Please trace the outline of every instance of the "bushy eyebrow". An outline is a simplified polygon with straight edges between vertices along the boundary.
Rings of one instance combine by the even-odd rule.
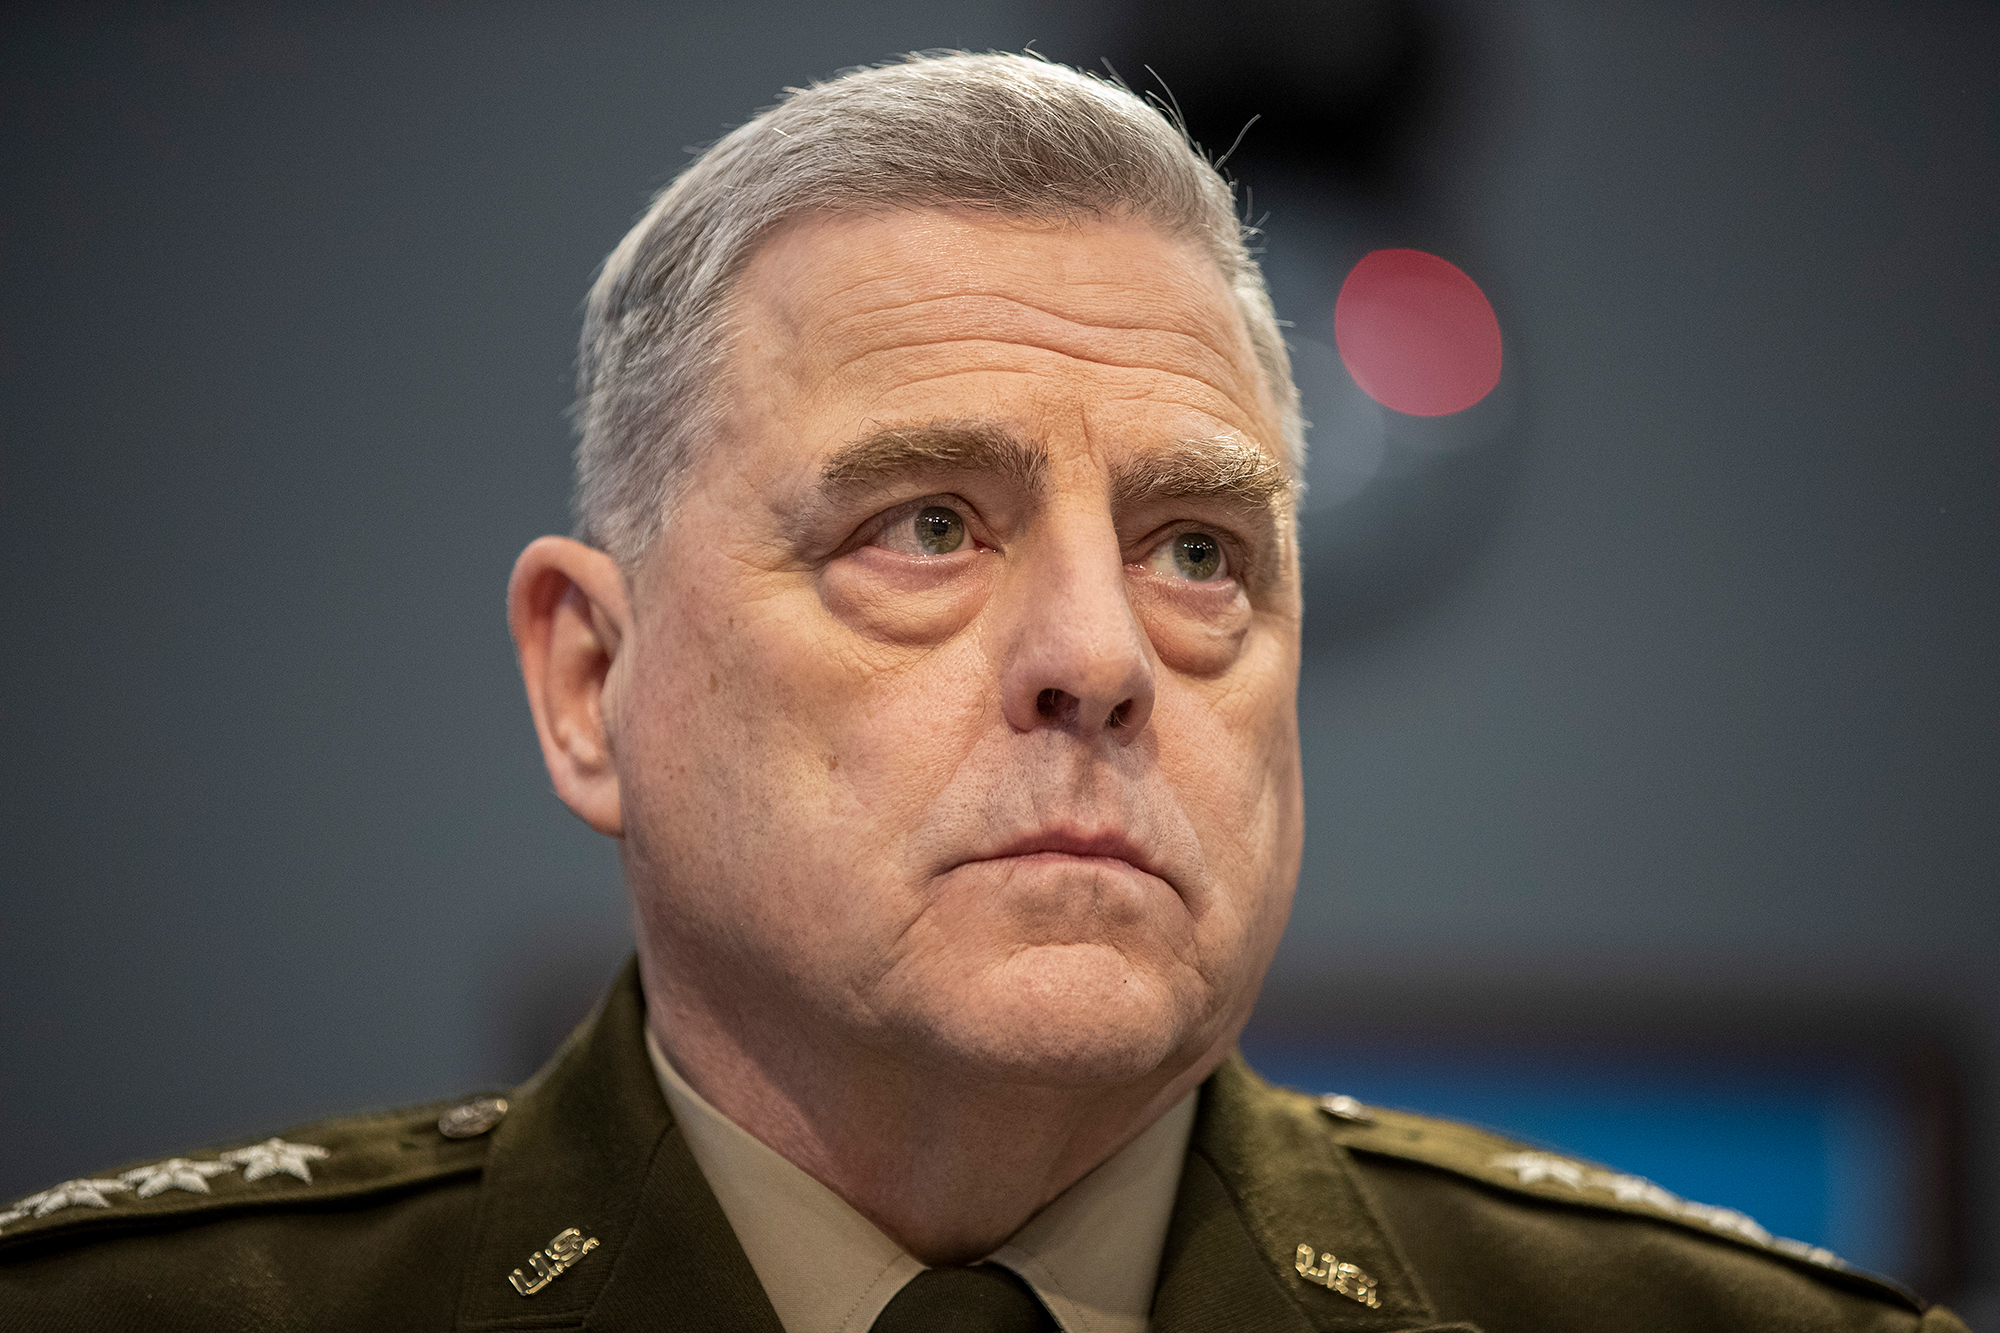
[[[947,472],[978,472],[1004,475],[1030,493],[1041,491],[1050,465],[1045,448],[995,424],[975,421],[945,421],[881,430],[840,447],[821,465],[818,490],[830,501],[912,474]]]
[[[1114,507],[1121,511],[1137,505],[1164,500],[1218,501],[1247,510],[1275,512],[1295,488],[1288,469],[1263,449],[1245,442],[1232,433],[1206,439],[1185,439],[1164,450],[1144,454],[1121,464],[1112,479]]]
[[[832,502],[910,475],[946,472],[978,472],[1005,476],[1033,495],[1044,491],[1050,464],[1045,447],[995,423],[980,421],[941,421],[877,431],[840,447],[819,468],[819,498]],[[1289,471],[1266,450],[1244,441],[1233,432],[1210,438],[1189,438],[1121,462],[1112,477],[1112,501],[1116,510],[1161,501],[1217,501],[1251,512],[1276,512],[1295,489]]]

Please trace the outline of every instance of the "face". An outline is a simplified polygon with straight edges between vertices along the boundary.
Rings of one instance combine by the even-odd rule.
[[[795,222],[761,247],[738,287],[724,434],[695,466],[671,520],[631,580],[631,625],[605,693],[627,862],[642,931],[670,981],[747,1025],[788,1025],[803,1039],[1014,1081],[1102,1084],[1188,1068],[1228,1046],[1280,937],[1298,867],[1302,820],[1295,712],[1299,611],[1290,497],[1273,408],[1224,280],[1199,250],[1134,221],[1064,226],[915,211]]]

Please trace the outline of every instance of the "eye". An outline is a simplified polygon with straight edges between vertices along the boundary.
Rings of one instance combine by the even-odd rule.
[[[1193,582],[1211,582],[1229,575],[1228,556],[1222,555],[1222,542],[1207,532],[1177,532],[1159,544],[1146,559],[1146,565],[1158,574],[1167,574]]]
[[[1221,542],[1211,534],[1196,530],[1176,534],[1158,546],[1146,562],[1154,571],[1194,582],[1210,582],[1226,576],[1230,572]]]
[[[922,557],[942,556],[959,550],[966,541],[966,522],[963,515],[947,505],[927,504],[892,521],[883,530],[876,544],[896,552]]]

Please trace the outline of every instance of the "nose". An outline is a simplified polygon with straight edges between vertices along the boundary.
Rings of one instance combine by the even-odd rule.
[[[1154,666],[1149,643],[1130,602],[1118,538],[1107,522],[1099,533],[1078,532],[1048,540],[1010,570],[1002,671],[1003,713],[1016,732],[1061,728],[1090,741],[1102,737],[1123,745],[1142,732],[1149,720],[1155,697]]]

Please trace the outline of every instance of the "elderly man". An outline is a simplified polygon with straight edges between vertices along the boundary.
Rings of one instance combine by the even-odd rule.
[[[534,722],[557,794],[588,825],[620,841],[639,953],[592,1018],[529,1084],[499,1095],[293,1129],[271,1139],[64,1183],[13,1205],[0,1232],[0,1297],[9,1328],[734,1329],[781,1333],[930,1329],[1053,1330],[1960,1328],[1954,1319],[1727,1211],[1461,1126],[1271,1090],[1231,1053],[1283,928],[1300,860],[1302,806],[1294,705],[1301,617],[1291,498],[1304,445],[1284,348],[1225,183],[1170,123],[1120,88],[1026,57],[909,60],[802,91],[724,139],[679,178],[611,256],[591,296],[582,352],[577,539],[541,538],[519,557],[508,604]]]

